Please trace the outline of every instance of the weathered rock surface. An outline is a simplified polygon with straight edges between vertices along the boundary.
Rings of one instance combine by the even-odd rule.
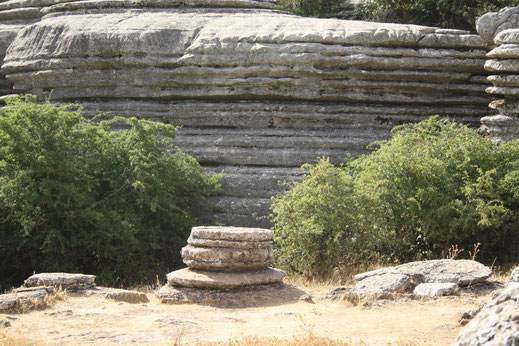
[[[24,283],[24,287],[49,286],[53,286],[58,288],[67,289],[87,289],[95,286],[95,275],[76,274],[70,273],[41,273],[30,276]]]
[[[488,46],[480,37],[460,30],[449,30],[419,26],[325,19],[302,18],[277,11],[272,1],[226,0],[155,0],[146,2],[110,0],[12,0],[0,3],[0,37],[3,24],[10,30],[8,46],[0,73],[0,94],[29,91],[42,96],[52,95],[54,102],[75,102],[83,105],[86,113],[145,117],[183,126],[176,139],[178,145],[212,171],[229,173],[223,183],[223,195],[211,199],[213,219],[227,225],[268,226],[269,221],[257,218],[268,215],[271,196],[284,190],[280,183],[301,179],[300,165],[328,155],[334,163],[342,161],[347,153],[355,155],[367,152],[366,145],[376,140],[387,139],[393,126],[439,114],[477,126],[481,117],[492,113],[485,107],[493,98],[484,92],[488,84],[483,67]]]
[[[378,276],[388,274],[399,274],[408,276],[416,283],[444,283],[446,282],[455,283],[460,286],[464,286],[482,281],[488,278],[492,273],[491,269],[476,261],[468,260],[440,259],[442,260],[435,260],[411,262],[393,267],[388,267],[356,275],[354,279],[361,281],[373,276]]]
[[[349,294],[358,297],[371,297],[376,298],[395,293],[400,293],[406,291],[411,285],[411,281],[409,276],[395,273],[386,273],[386,274],[370,276],[357,283],[349,292]]]
[[[241,287],[277,283],[281,283],[285,275],[283,271],[272,268],[265,268],[260,270],[244,272],[219,272],[198,270],[189,268],[185,268],[167,274],[168,284],[172,286],[178,286],[202,288],[210,288],[229,289]]]
[[[108,299],[112,299],[114,300],[121,301],[134,304],[139,303],[145,303],[150,302],[146,294],[142,292],[140,292],[129,290],[120,289],[103,287],[96,287],[87,291],[86,294],[91,295],[101,295]]]
[[[478,19],[476,26],[477,31],[481,38],[490,45],[494,44],[494,40],[498,34],[505,30],[519,27],[519,7],[506,7],[497,12],[490,12],[485,14]]]
[[[36,304],[41,303],[48,294],[53,292],[53,287],[36,287],[34,288],[29,288],[18,290],[14,292],[0,295],[0,312],[4,313],[20,311],[25,309],[29,309]]]
[[[519,29],[517,29],[519,22],[519,8],[508,8],[498,12],[487,15],[492,19],[500,23],[493,37],[497,47],[487,54],[488,59],[485,65],[485,69],[495,74],[487,78],[494,86],[486,89],[488,93],[504,97],[504,99],[492,102],[490,108],[497,109],[500,113],[496,115],[483,117],[481,121],[483,125],[482,130],[487,132],[493,135],[497,143],[514,139],[519,137],[519,44]],[[485,21],[484,15],[481,20]]]
[[[509,279],[510,282],[519,282],[519,267],[516,267],[512,272]]]
[[[428,297],[432,298],[447,295],[451,295],[457,290],[458,286],[456,283],[421,283],[414,288],[413,293],[414,295],[422,297]]]
[[[187,241],[189,245],[197,247],[225,248],[244,249],[250,249],[269,248],[273,245],[271,241],[229,241],[225,240],[203,239],[197,239],[190,236]]]
[[[291,285],[281,284],[270,284],[268,285],[248,286],[231,290],[215,289],[203,289],[165,285],[157,291],[157,296],[162,303],[174,304],[189,303],[202,304],[220,307],[234,307],[241,308],[248,307],[267,306],[279,304],[285,304],[298,301],[300,297],[307,293]]]
[[[267,242],[273,240],[274,232],[268,229],[257,228],[235,227],[209,226],[200,226],[198,227],[193,227],[191,233],[190,238],[195,239],[205,239],[221,241],[233,241],[240,242],[238,241],[249,242]]]
[[[181,253],[184,263],[191,268],[207,270],[235,271],[238,270],[251,270],[264,268],[270,265],[272,261],[272,248],[241,249],[231,248],[222,248],[216,247],[214,248],[200,247],[189,245],[182,249]]]
[[[500,294],[482,309],[467,325],[459,334],[453,345],[465,346],[472,345],[515,345],[519,344],[519,283],[514,283],[507,288],[500,292]]]
[[[465,286],[481,282],[490,277],[492,272],[489,268],[475,261],[467,260],[461,260],[446,259],[442,260],[436,260],[412,262],[393,267],[388,267],[356,275],[357,284],[350,290],[350,294],[357,297],[375,297],[403,291],[416,286],[422,283],[449,283],[455,286]],[[432,291],[431,286],[426,285],[419,289],[420,292]]]

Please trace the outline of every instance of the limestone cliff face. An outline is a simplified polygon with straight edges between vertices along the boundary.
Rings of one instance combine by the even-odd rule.
[[[366,153],[366,145],[376,140],[388,138],[390,129],[396,124],[423,119],[434,114],[446,115],[468,123],[478,124],[481,117],[490,114],[487,105],[492,99],[485,91],[487,85],[484,67],[487,45],[479,36],[460,31],[417,26],[324,19],[302,18],[277,11],[272,1],[219,0],[149,1],[86,0],[82,1],[12,0],[0,4],[0,36],[7,35],[0,45],[0,55],[6,51],[0,76],[0,93],[11,93],[11,82],[16,91],[27,91],[45,96],[51,92],[54,102],[81,102],[88,114],[107,113],[116,115],[145,117],[183,126],[177,139],[177,144],[211,170],[227,173],[223,195],[212,199],[213,217],[224,224],[237,226],[266,225],[268,221],[255,218],[268,214],[269,197],[283,189],[279,183],[300,178],[299,165],[326,155],[337,163],[348,154]],[[39,15],[24,20],[35,24],[23,26],[15,20],[7,21],[6,12],[26,10],[37,7]]]

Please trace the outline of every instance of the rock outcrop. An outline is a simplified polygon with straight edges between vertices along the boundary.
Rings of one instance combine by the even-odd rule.
[[[184,263],[189,267],[167,274],[168,284],[160,289],[157,293],[160,300],[167,303],[190,302],[203,302],[223,294],[220,290],[237,289],[244,288],[249,290],[262,285],[281,284],[285,273],[280,270],[268,267],[272,260],[272,250],[271,241],[273,237],[273,232],[267,229],[235,227],[194,227],[188,240],[188,245],[182,249],[181,253]]]
[[[483,68],[487,46],[480,36],[461,31],[418,26],[329,19],[303,18],[276,11],[274,1],[230,0],[156,0],[147,2],[110,0],[31,0],[11,0],[0,4],[0,36],[3,23],[26,15],[25,21],[35,23],[21,29],[7,50],[1,71],[8,79],[4,93],[28,91],[59,102],[73,102],[82,104],[86,113],[144,117],[183,126],[176,139],[180,148],[196,157],[202,165],[213,171],[226,173],[222,195],[211,199],[213,219],[225,225],[266,226],[270,222],[257,218],[267,215],[271,196],[284,190],[280,183],[301,179],[301,164],[326,156],[334,162],[341,162],[348,153],[355,155],[367,152],[366,146],[373,141],[387,139],[393,126],[439,114],[477,126],[481,117],[492,113],[486,108],[492,97],[485,93],[487,72]]]
[[[43,273],[35,274],[25,280],[23,286],[14,290],[10,293],[0,295],[0,312],[22,312],[43,304],[48,295],[56,295],[57,290],[64,290],[67,294],[78,295],[100,295],[106,298],[131,303],[144,303],[149,302],[147,295],[143,292],[95,286],[95,275],[89,275],[77,273],[61,273]]]
[[[495,38],[495,43],[499,46],[486,55],[490,58],[485,64],[485,68],[495,74],[488,77],[494,86],[486,89],[490,94],[503,95],[504,99],[492,102],[489,106],[499,111],[499,115],[483,117],[481,121],[487,128],[489,132],[495,136],[497,141],[500,142],[519,138],[519,29],[509,29],[499,32]],[[519,15],[519,7],[517,11]]]
[[[453,345],[459,346],[480,345],[496,346],[509,345],[515,345],[519,344],[519,283],[513,283],[499,293],[497,297],[481,309],[477,314],[464,328],[459,334]]]
[[[396,293],[400,293],[414,289],[414,294],[418,296],[434,297],[455,292],[457,288],[482,282],[488,278],[492,273],[491,269],[478,262],[470,260],[462,260],[445,259],[441,260],[435,260],[411,262],[393,267],[388,267],[356,275],[355,278],[358,282],[349,292],[349,296],[356,298],[375,298],[382,297]]]
[[[487,78],[494,86],[487,88],[487,93],[504,98],[491,102],[490,108],[497,110],[498,114],[481,118],[483,129],[493,135],[497,143],[519,138],[519,13],[519,7],[508,7],[499,11],[485,14],[477,21],[477,29],[479,34],[489,45],[495,47],[487,55],[488,59],[485,65],[485,69],[493,74]]]

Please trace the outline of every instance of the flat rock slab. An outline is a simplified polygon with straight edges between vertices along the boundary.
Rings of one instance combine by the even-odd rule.
[[[489,277],[492,273],[491,269],[478,262],[470,260],[462,260],[445,259],[441,260],[436,260],[412,262],[393,267],[388,267],[356,275],[355,278],[358,282],[374,276],[378,276],[388,274],[397,274],[409,276],[414,284],[425,283],[455,283],[460,286],[464,286],[483,281]]]
[[[268,268],[256,271],[242,272],[215,272],[199,270],[194,270],[189,268],[185,268],[167,274],[168,285],[177,286],[203,288],[229,289],[241,287],[277,283],[281,283],[285,275],[283,271],[272,268]]]
[[[458,285],[454,283],[421,283],[415,287],[413,292],[416,296],[425,297],[430,297],[430,298],[442,296],[449,295],[453,294],[457,289]]]
[[[257,228],[233,227],[205,226],[201,227],[193,227],[191,233],[191,238],[196,239],[224,240],[231,241],[247,241],[252,242],[267,241],[271,241],[274,235],[273,231],[267,229]]]
[[[95,286],[95,275],[76,274],[70,273],[41,273],[30,276],[24,283],[24,287],[46,286],[51,286],[60,287],[63,289],[86,289]]]
[[[349,291],[349,295],[360,298],[379,298],[392,293],[403,292],[411,286],[410,277],[406,275],[390,273],[379,275],[371,276],[359,282]]]
[[[269,248],[273,245],[271,241],[231,241],[225,240],[203,239],[197,239],[190,236],[187,241],[189,245],[197,247],[211,247],[222,248],[245,249]]]
[[[280,283],[275,284],[252,286],[229,290],[215,289],[202,289],[187,287],[174,287],[166,285],[159,289],[156,294],[161,303],[172,304],[181,304],[185,303],[192,304],[200,304],[221,307],[228,307],[239,308],[261,306],[267,306],[279,304],[286,304],[292,302],[296,302],[307,293],[293,286]]]
[[[137,303],[148,303],[149,300],[146,294],[142,292],[121,289],[102,287],[97,287],[87,291],[87,294],[100,295],[104,296],[105,298],[134,304]]]
[[[509,287],[500,292],[500,294],[483,308],[466,326],[458,335],[453,345],[459,346],[478,345],[493,345],[497,346],[506,345],[519,345],[519,283],[512,283]]]
[[[0,295],[0,313],[14,312],[28,308],[30,308],[36,304],[42,302],[47,295],[53,291],[53,287],[39,287],[35,288],[23,289],[18,289],[11,293]]]

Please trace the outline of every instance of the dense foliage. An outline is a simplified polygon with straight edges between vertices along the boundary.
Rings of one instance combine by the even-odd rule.
[[[220,177],[204,175],[195,159],[175,149],[171,143],[176,131],[174,126],[131,118],[96,122],[83,118],[77,106],[38,105],[33,95],[9,100],[7,106],[0,110],[0,264],[1,285],[5,287],[29,276],[32,272],[53,271],[80,272],[98,274],[98,282],[109,284],[129,284],[151,279],[180,264],[179,251],[196,220],[191,214],[189,207],[214,190]],[[125,130],[111,131],[114,125]]]
[[[304,166],[309,170],[302,182],[294,183],[288,192],[273,198],[272,213],[275,235],[277,264],[290,272],[309,276],[328,274],[332,270],[345,265],[354,266],[377,262],[386,263],[445,257],[450,247],[456,245],[466,250],[460,254],[466,256],[476,243],[481,243],[478,259],[488,263],[518,260],[519,232],[519,141],[496,145],[487,137],[480,136],[476,131],[458,123],[432,118],[421,123],[395,128],[391,140],[378,143],[380,147],[369,155],[349,160],[341,167],[335,167],[325,158],[315,165]]]
[[[340,0],[278,0],[278,6],[280,9],[288,11],[298,15],[304,16],[315,17],[321,17],[332,16],[338,12],[338,5],[340,4]]]
[[[372,21],[382,22],[405,23],[448,28],[455,28],[475,31],[475,24],[478,17],[487,12],[492,11],[496,11],[507,6],[519,6],[519,0],[365,0],[355,7],[355,18]]]

